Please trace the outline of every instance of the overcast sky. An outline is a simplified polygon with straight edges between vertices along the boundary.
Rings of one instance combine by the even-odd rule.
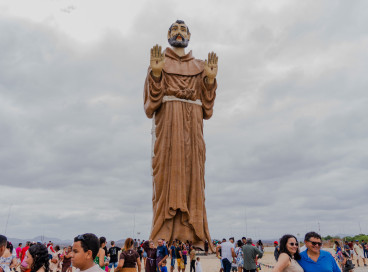
[[[143,112],[143,86],[149,61],[149,50],[155,43],[168,47],[166,37],[168,28],[175,19],[184,19],[193,34],[188,48],[196,58],[205,59],[209,51],[215,51],[219,57],[218,89],[213,117],[203,124],[207,150],[206,171],[206,204],[211,238],[251,236],[262,239],[275,239],[286,233],[303,236],[306,231],[315,230],[325,235],[343,233],[349,234],[368,233],[368,94],[368,31],[368,1],[248,1],[204,1],[34,0],[0,1],[0,231],[10,237],[29,238],[39,235],[69,239],[81,233],[92,232],[117,240],[140,233],[139,238],[148,239],[152,215],[152,182],[150,174],[151,122]]]

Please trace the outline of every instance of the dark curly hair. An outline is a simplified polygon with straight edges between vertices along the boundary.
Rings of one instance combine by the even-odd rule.
[[[31,268],[31,272],[37,272],[40,268],[44,267],[45,271],[45,272],[49,272],[49,258],[48,251],[45,245],[39,243],[32,246],[28,250],[33,259],[33,262]]]
[[[293,235],[289,234],[285,234],[280,240],[280,255],[281,253],[285,253],[287,254],[291,257],[293,257],[289,251],[288,251],[287,247],[287,243],[290,238],[294,238],[296,240],[297,244],[298,242],[297,238]],[[301,258],[299,251],[299,247],[294,255],[294,259],[296,260],[300,260]]]

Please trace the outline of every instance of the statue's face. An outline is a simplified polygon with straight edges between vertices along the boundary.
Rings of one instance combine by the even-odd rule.
[[[184,48],[188,46],[190,38],[190,33],[188,33],[188,29],[186,25],[184,24],[182,24],[174,23],[171,28],[171,32],[169,29],[168,36],[168,41],[171,46],[175,47],[179,47]]]

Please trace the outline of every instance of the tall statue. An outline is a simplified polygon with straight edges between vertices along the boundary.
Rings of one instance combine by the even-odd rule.
[[[153,118],[152,140],[153,210],[153,217],[150,238],[155,241],[162,238],[170,242],[175,239],[192,241],[194,245],[203,248],[204,241],[211,241],[208,226],[205,204],[205,144],[203,134],[203,120],[212,117],[217,85],[216,78],[218,67],[218,58],[214,52],[208,53],[208,59],[204,61],[192,57],[192,51],[185,53],[185,49],[188,45],[191,35],[188,27],[183,21],[178,20],[168,29],[168,41],[171,46],[161,52],[161,46],[156,45],[151,49],[149,66],[144,89],[144,109],[148,118]]]

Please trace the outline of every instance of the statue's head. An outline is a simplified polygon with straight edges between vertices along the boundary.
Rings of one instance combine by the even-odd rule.
[[[184,21],[180,20],[175,21],[170,27],[168,31],[168,40],[169,44],[173,47],[177,47],[184,48],[188,46],[191,34],[190,33],[189,29],[186,25]]]

